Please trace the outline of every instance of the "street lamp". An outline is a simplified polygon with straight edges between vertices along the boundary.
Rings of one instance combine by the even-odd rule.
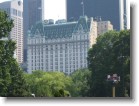
[[[112,96],[115,97],[115,86],[119,81],[120,83],[120,76],[117,76],[117,74],[113,74],[111,77],[111,75],[107,75],[107,81],[113,82],[112,83],[113,86],[112,87]]]

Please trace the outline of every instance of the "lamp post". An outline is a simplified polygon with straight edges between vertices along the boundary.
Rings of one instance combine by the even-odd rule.
[[[113,82],[112,83],[112,97],[115,97],[115,86],[119,81],[120,83],[120,76],[117,76],[117,74],[113,74],[111,77],[111,75],[107,75],[107,81]]]

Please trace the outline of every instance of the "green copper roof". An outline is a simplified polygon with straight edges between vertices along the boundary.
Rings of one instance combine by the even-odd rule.
[[[89,21],[87,17],[80,17],[79,21],[77,22],[71,22],[56,24],[49,24],[51,25],[44,23],[46,22],[37,22],[32,28],[30,32],[31,34],[31,36],[38,35],[44,36],[48,39],[64,38],[68,38],[72,36],[72,33],[75,33],[79,31],[80,30],[85,31],[83,32],[88,32],[90,28],[90,25],[91,21]]]

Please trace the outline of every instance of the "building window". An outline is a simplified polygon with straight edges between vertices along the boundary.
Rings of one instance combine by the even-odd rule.
[[[55,47],[56,51],[58,48],[58,46],[56,44]]]
[[[62,47],[62,43],[60,46],[61,51],[63,48]]]
[[[21,17],[22,17],[22,12],[20,11],[18,11],[18,16]]]
[[[17,16],[17,10],[16,9],[12,9],[12,11],[13,15]]]
[[[51,50],[53,50],[53,45],[51,45]]]
[[[67,44],[65,44],[65,49],[67,49]]]

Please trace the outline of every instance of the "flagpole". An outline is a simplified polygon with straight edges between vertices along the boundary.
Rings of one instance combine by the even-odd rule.
[[[84,1],[82,0],[81,5],[82,3],[83,15],[84,17]]]

